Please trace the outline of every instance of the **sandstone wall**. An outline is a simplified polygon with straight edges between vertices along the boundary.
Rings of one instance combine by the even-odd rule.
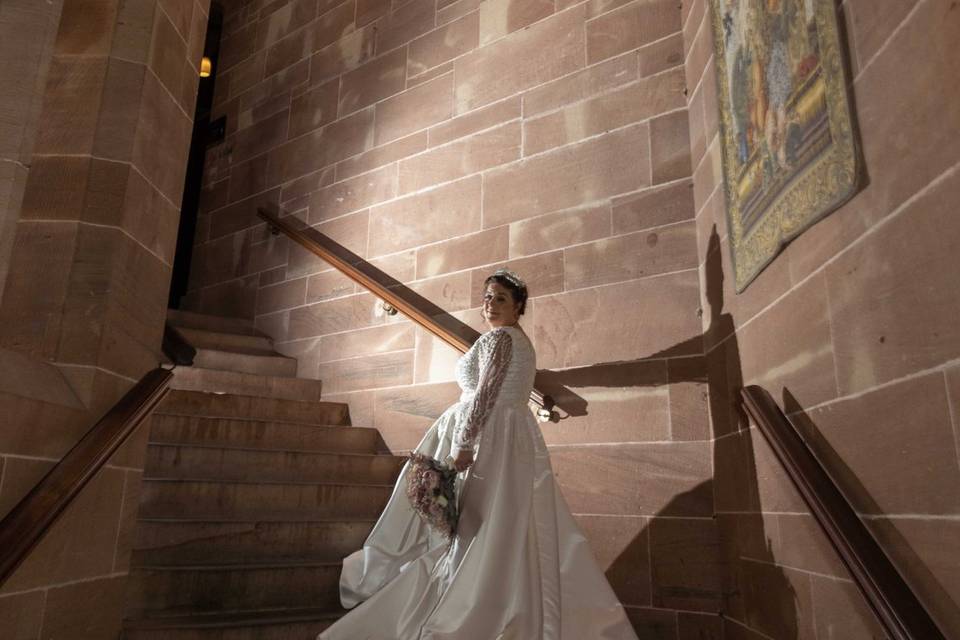
[[[683,24],[705,336],[712,400],[715,500],[727,567],[725,589],[728,638],[869,638],[879,633],[841,566],[761,438],[731,406],[730,389],[746,383],[764,385],[803,428],[814,448],[854,497],[857,509],[952,634],[960,634],[960,549],[957,438],[960,416],[960,333],[956,319],[960,303],[956,252],[960,235],[956,206],[960,194],[958,90],[954,78],[959,61],[960,13],[955,3],[946,0],[900,1],[847,0],[839,6],[852,68],[852,91],[866,169],[866,185],[853,200],[799,237],[739,296],[732,292],[721,175],[715,66],[707,0],[683,2]]]
[[[717,637],[720,596],[719,547],[713,517],[712,464],[701,334],[697,249],[686,107],[680,6],[672,0],[560,0],[397,0],[291,1],[228,4],[214,116],[227,115],[228,139],[208,151],[202,209],[186,306],[197,311],[254,318],[284,352],[300,359],[301,376],[323,378],[326,398],[349,402],[354,423],[378,427],[393,451],[411,449],[431,422],[457,395],[451,371],[457,354],[404,320],[378,314],[375,301],[317,259],[269,234],[254,214],[264,204],[298,216],[465,322],[478,327],[482,278],[505,263],[527,277],[533,298],[522,325],[535,342],[547,385],[558,395],[564,420],[544,427],[563,488],[619,593],[646,638]]]
[[[13,233],[10,253],[0,247],[0,274],[9,272],[0,307],[0,517],[4,516],[137,379],[158,363],[197,83],[197,68],[206,30],[208,2],[196,0],[63,0],[59,20],[50,13],[58,3],[4,1],[0,10],[0,73],[13,72],[23,85],[3,83],[23,92],[4,92],[4,113],[26,118],[2,123],[2,145],[18,142],[22,155],[10,165],[23,184],[22,208],[0,206],[0,244]],[[146,426],[133,436],[95,477],[0,591],[0,627],[4,638],[117,638],[147,435]],[[22,101],[37,100],[36,113],[6,111]],[[43,24],[53,29],[45,62],[38,62],[45,35]],[[39,25],[38,13],[50,20]],[[15,128],[19,139],[6,136]]]

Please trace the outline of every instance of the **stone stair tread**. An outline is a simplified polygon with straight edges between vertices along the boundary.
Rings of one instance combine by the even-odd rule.
[[[175,571],[179,572],[194,571],[231,571],[254,570],[289,569],[342,566],[342,561],[314,561],[292,562],[262,562],[250,561],[242,563],[220,564],[196,564],[186,565],[166,564],[152,565],[148,564],[137,566],[134,570],[147,571]]]
[[[214,478],[195,477],[165,478],[152,477],[144,475],[143,482],[160,483],[195,483],[241,485],[267,485],[274,486],[278,485],[297,486],[318,486],[371,487],[377,488],[392,487],[392,483],[342,482],[321,480],[315,481],[294,481],[248,480],[240,480],[230,479],[226,480]]]
[[[320,380],[250,373],[209,368],[198,366],[178,367],[174,370],[174,377],[171,383],[171,388],[176,389],[217,393],[225,393],[258,397],[316,401],[321,399],[322,384]]]
[[[255,328],[253,321],[239,318],[196,313],[188,311],[168,309],[167,318],[171,325],[177,328],[198,329],[226,333],[231,333],[254,336],[267,337],[264,333]]]
[[[292,524],[309,524],[313,523],[336,524],[341,523],[345,524],[363,522],[376,522],[377,517],[310,517],[298,516],[291,519],[274,520],[268,517],[255,517],[243,516],[233,519],[220,516],[204,517],[169,517],[147,516],[138,518],[138,522],[153,523],[197,523],[214,524],[218,523],[229,524],[249,523],[254,524],[260,522]]]
[[[194,364],[200,367],[280,377],[296,377],[298,364],[296,359],[288,357],[271,350],[249,349],[220,349],[198,348],[194,360]]]
[[[182,443],[149,441],[147,446],[156,447],[175,447],[197,449],[240,451],[255,453],[283,453],[309,455],[336,456],[360,458],[372,458],[383,459],[392,458],[403,459],[407,456],[399,456],[386,452],[346,452],[309,449],[301,449],[293,447],[247,447],[228,444],[224,445],[204,443]],[[352,429],[358,427],[346,427]]]
[[[153,612],[143,617],[125,620],[124,624],[126,628],[144,629],[217,627],[256,626],[286,622],[335,620],[344,614],[345,610],[335,611],[319,608],[297,608],[291,609],[240,610],[210,613],[200,613],[184,615],[164,615]]]
[[[197,352],[197,356],[201,357],[206,353],[218,355],[228,355],[278,359],[285,361],[295,361],[295,359],[284,355],[274,350],[272,346],[259,347],[249,346],[238,346],[234,347],[216,346],[195,346]]]
[[[240,394],[234,394],[175,389],[170,391],[154,412],[154,415],[169,416],[181,416],[303,424],[349,426],[348,422],[349,416],[346,404],[339,402],[269,398]],[[338,425],[330,420],[325,413],[336,413],[335,419],[344,421]]]
[[[273,350],[273,340],[265,334],[253,335],[246,333],[227,332],[223,331],[191,327],[176,327],[183,337],[195,348],[218,348],[231,350],[235,347],[252,347],[252,348]]]

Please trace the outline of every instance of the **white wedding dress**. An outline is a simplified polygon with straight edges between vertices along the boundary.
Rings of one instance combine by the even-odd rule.
[[[484,334],[457,363],[457,381],[462,390],[461,399],[436,420],[416,449],[441,461],[465,448],[475,447],[475,464],[459,478],[460,516],[456,538],[450,544],[435,533],[415,514],[405,493],[405,466],[386,508],[362,548],[345,559],[340,584],[342,605],[349,608],[362,604],[318,636],[320,640],[636,640],[637,636],[556,486],[544,440],[527,404],[535,373],[535,353],[528,337],[519,328],[505,327]]]

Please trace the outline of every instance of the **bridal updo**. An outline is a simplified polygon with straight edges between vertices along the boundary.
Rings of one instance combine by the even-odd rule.
[[[526,283],[515,273],[506,269],[500,269],[485,279],[484,284],[485,289],[490,283],[495,282],[510,291],[512,297],[515,303],[519,304],[518,315],[523,315],[528,297],[528,293]]]

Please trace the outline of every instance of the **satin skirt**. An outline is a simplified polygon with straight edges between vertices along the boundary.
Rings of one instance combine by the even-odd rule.
[[[320,640],[632,640],[638,639],[556,485],[548,454],[538,426],[525,404],[495,407],[483,431],[474,466],[459,479],[460,518],[457,535],[451,543],[434,534],[414,513],[405,494],[405,466],[388,503],[362,549],[344,559],[340,588],[343,607],[356,608],[318,636]],[[463,405],[457,404],[448,409],[430,428],[416,449],[443,461],[450,453],[452,436]]]

